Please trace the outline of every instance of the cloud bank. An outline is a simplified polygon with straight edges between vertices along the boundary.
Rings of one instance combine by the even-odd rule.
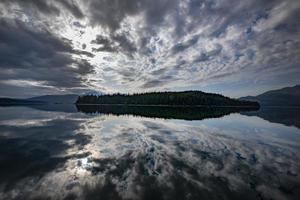
[[[138,92],[168,90],[198,89],[213,92],[217,92],[232,96],[239,96],[258,93],[266,89],[299,84],[300,60],[300,25],[299,20],[300,2],[296,0],[281,1],[277,0],[262,1],[215,0],[211,1],[201,0],[163,0],[159,1],[143,0],[89,0],[85,1],[73,0],[52,0],[48,1],[36,0],[5,0],[0,2],[0,54],[0,86],[1,96],[21,97],[55,93],[80,93],[91,90],[97,90],[105,92]]]

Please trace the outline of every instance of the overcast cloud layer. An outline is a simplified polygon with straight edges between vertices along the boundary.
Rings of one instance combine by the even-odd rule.
[[[89,0],[82,1],[70,0],[0,0],[0,96],[27,97],[45,94],[82,93],[95,90],[105,92],[137,92],[167,90],[181,90],[196,89],[224,94],[235,97],[262,92],[266,90],[299,84],[300,72],[300,0],[252,0],[248,1],[230,0]]]

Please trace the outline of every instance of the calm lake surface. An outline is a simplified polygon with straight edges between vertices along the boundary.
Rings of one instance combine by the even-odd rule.
[[[84,107],[78,108],[74,106],[56,105],[57,106],[11,107],[0,107],[0,199],[171,199],[292,199],[300,199],[300,108],[263,108],[259,111],[242,111],[223,109],[194,109],[182,108],[175,110],[171,108],[114,108]]]

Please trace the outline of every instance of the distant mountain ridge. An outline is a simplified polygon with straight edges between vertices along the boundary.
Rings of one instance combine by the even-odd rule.
[[[0,105],[5,105],[3,106],[10,105],[25,105],[32,104],[30,105],[37,104],[74,104],[76,101],[79,95],[73,94],[68,94],[66,95],[46,95],[34,97],[26,99],[22,99],[6,98],[0,98]]]
[[[61,104],[71,104],[75,103],[79,95],[73,94],[68,94],[64,95],[46,95],[35,97],[33,97],[25,100],[36,101],[40,101],[48,103]]]
[[[259,102],[261,106],[300,106],[300,85],[295,85],[297,86],[290,87],[286,87],[281,89],[268,91],[259,95],[255,96],[248,96],[239,98],[240,100],[255,101]]]
[[[0,105],[6,106],[11,105],[27,105],[31,104],[29,105],[38,104],[43,104],[45,103],[41,101],[37,101],[29,100],[21,99],[5,98],[0,98]]]

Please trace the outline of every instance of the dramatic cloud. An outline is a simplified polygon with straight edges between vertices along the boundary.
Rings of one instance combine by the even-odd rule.
[[[277,0],[263,1],[215,0],[211,1],[201,0],[164,0],[160,1],[144,0],[89,0],[85,1],[73,0],[53,0],[47,1],[37,0],[11,1],[5,0],[0,2],[1,25],[0,30],[0,65],[2,72],[0,76],[1,96],[17,96],[9,88],[19,91],[18,96],[31,96],[42,93],[82,92],[92,90],[100,90],[104,92],[138,92],[158,90],[173,90],[196,89],[236,96],[255,94],[267,89],[299,84],[300,62],[300,26],[299,19],[300,3],[296,0],[281,1]],[[19,84],[25,82],[30,84]]]
[[[19,20],[12,20],[0,19],[0,40],[1,44],[0,48],[1,56],[0,60],[2,72],[0,76],[1,80],[0,79],[1,84],[12,85],[20,87],[27,87],[31,84],[17,84],[20,83],[31,83],[32,87],[34,85],[48,88],[52,87],[58,90],[61,88],[80,87],[83,83],[83,76],[94,72],[92,65],[86,60],[73,57],[72,55],[84,55],[92,57],[91,53],[83,51],[75,51],[72,47],[69,40],[60,38],[45,30],[35,30],[31,27],[29,27]],[[9,90],[5,92],[13,95],[13,91]]]
[[[63,8],[65,8],[70,11],[70,13],[74,14],[72,15],[78,18],[83,18],[84,16],[84,15],[80,9],[74,1],[70,0],[55,0],[59,3],[65,7]]]

